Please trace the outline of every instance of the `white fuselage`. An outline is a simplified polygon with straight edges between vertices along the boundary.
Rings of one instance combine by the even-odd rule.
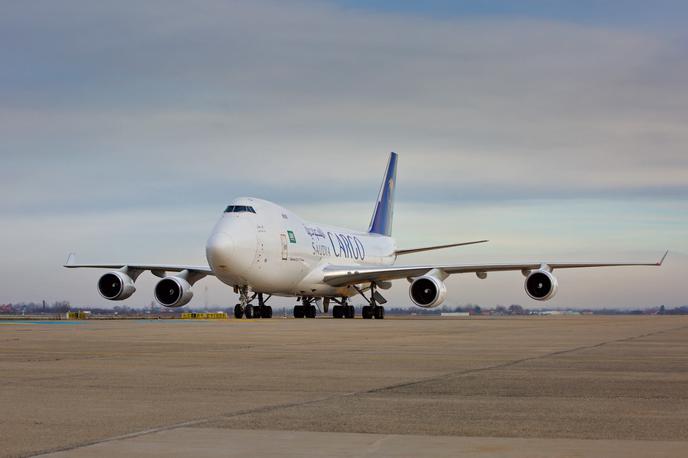
[[[210,267],[218,279],[229,285],[237,287],[248,287],[255,292],[289,296],[351,296],[357,293],[352,287],[333,287],[323,283],[323,266],[330,265],[363,266],[368,265],[392,265],[395,260],[396,245],[393,238],[305,221],[292,212],[271,202],[254,198],[238,198],[232,205],[250,206],[256,212],[225,212],[210,234],[206,247],[206,255]]]

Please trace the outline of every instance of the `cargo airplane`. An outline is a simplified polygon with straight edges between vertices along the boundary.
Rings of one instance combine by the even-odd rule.
[[[445,280],[451,274],[472,273],[483,280],[490,271],[520,271],[525,277],[525,290],[528,296],[539,301],[551,299],[557,291],[558,283],[552,271],[559,269],[613,266],[660,266],[666,256],[654,263],[595,263],[530,262],[511,264],[454,264],[396,265],[397,258],[408,254],[487,242],[483,240],[403,249],[399,249],[391,235],[398,155],[391,152],[368,230],[358,231],[307,221],[280,205],[261,199],[249,197],[236,198],[224,211],[211,233],[206,245],[207,266],[123,263],[99,264],[76,264],[74,253],[70,254],[65,268],[102,268],[111,270],[101,276],[97,284],[98,290],[105,299],[117,301],[129,298],[136,291],[135,282],[141,273],[148,271],[160,278],[154,289],[155,298],[161,305],[172,308],[184,306],[193,298],[192,286],[206,276],[214,276],[232,288],[240,298],[233,311],[236,318],[271,318],[273,309],[265,303],[274,295],[296,297],[297,304],[292,311],[295,318],[314,318],[317,313],[316,307],[326,314],[331,306],[334,318],[355,318],[355,308],[348,302],[352,296],[361,295],[367,303],[360,312],[364,319],[384,319],[386,299],[379,292],[390,288],[393,280],[408,279],[410,300],[419,307],[432,308],[441,305],[447,296]]]

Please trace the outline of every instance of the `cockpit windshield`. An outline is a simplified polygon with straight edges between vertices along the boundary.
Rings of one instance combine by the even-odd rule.
[[[236,205],[230,205],[225,209],[225,213],[238,213],[245,212],[256,213],[253,207],[252,206]]]

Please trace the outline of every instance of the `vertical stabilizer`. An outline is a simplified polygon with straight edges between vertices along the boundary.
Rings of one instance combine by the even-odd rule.
[[[387,236],[391,236],[393,216],[395,186],[398,154],[392,152],[389,159],[380,189],[372,218],[370,223],[369,232]]]

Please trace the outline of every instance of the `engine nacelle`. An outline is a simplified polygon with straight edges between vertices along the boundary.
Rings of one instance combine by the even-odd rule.
[[[173,308],[184,306],[192,299],[193,293],[191,290],[191,286],[185,279],[174,276],[169,276],[160,280],[156,285],[154,293],[156,300],[162,305],[166,307]]]
[[[426,275],[414,279],[409,288],[409,295],[411,299],[417,306],[425,308],[432,308],[441,305],[445,300],[447,293],[446,287],[443,281],[431,275]]]
[[[136,290],[133,279],[128,275],[120,271],[111,271],[113,272],[108,272],[101,276],[98,282],[98,290],[102,297],[109,300],[123,300],[129,298]]]
[[[543,301],[548,300],[555,296],[558,288],[558,283],[556,278],[552,273],[545,270],[536,270],[527,275],[525,282],[525,289],[529,297],[535,300]]]

